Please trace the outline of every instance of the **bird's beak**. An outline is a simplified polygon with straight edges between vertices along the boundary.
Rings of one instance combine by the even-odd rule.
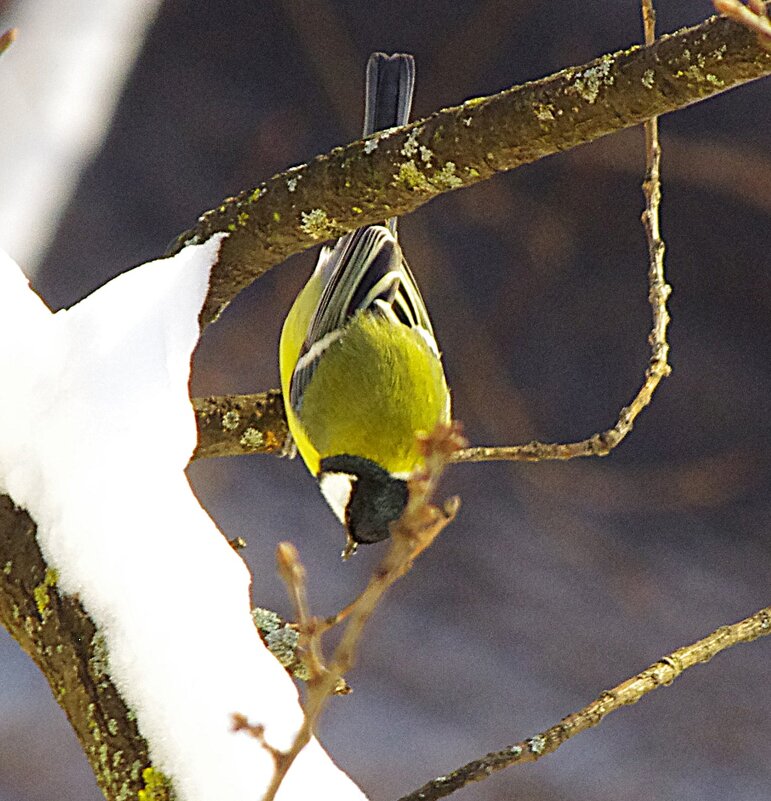
[[[344,549],[341,554],[342,560],[346,561],[356,552],[358,547],[358,543],[353,540],[350,533],[346,532],[347,540],[346,545]]]

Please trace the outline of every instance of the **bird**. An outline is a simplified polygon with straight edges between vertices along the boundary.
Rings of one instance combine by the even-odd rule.
[[[279,347],[279,369],[290,437],[331,508],[346,530],[347,542],[342,558],[347,559],[360,544],[380,542],[390,535],[390,525],[402,515],[408,500],[407,478],[423,463],[416,432],[428,432],[451,419],[451,399],[441,357],[427,309],[398,240],[396,217],[379,224],[369,224],[339,238],[333,245],[323,245],[311,277],[296,298],[283,324]],[[415,81],[415,62],[412,54],[390,54],[372,53],[367,64],[363,137],[408,123]]]

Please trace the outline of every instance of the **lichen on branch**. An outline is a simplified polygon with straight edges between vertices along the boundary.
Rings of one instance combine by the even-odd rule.
[[[635,46],[486,97],[472,99],[399,129],[380,132],[285,171],[203,213],[194,227],[179,236],[170,252],[175,252],[186,244],[203,241],[216,232],[230,232],[212,274],[210,290],[200,316],[204,326],[217,317],[234,296],[271,267],[301,251],[360,226],[413,211],[434,197],[635,125],[771,73],[771,57],[751,31],[729,20],[713,17],[699,25],[663,36],[650,46]]]

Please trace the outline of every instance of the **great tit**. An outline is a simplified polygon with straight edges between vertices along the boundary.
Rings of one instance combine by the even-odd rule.
[[[415,437],[418,431],[432,431],[438,423],[451,421],[450,396],[432,326],[423,300],[397,240],[395,217],[382,224],[365,226],[322,248],[313,274],[296,299],[283,325],[279,350],[281,380],[290,435],[330,506],[347,530],[348,545],[342,556],[348,557],[360,543],[378,542],[389,536],[389,524],[400,517],[408,500],[407,478],[422,461]],[[412,55],[374,53],[367,62],[364,136],[407,123],[416,75]]]

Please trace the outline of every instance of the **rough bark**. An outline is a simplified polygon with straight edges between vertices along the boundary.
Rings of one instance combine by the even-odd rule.
[[[144,790],[150,766],[147,744],[138,733],[134,719],[108,675],[107,655],[103,641],[76,597],[59,595],[56,585],[56,573],[46,565],[35,538],[36,526],[26,512],[16,508],[8,497],[0,495],[0,621],[46,676],[55,698],[65,712],[94,771],[99,786],[107,799],[135,798]],[[156,792],[153,798],[158,801],[163,797]]]
[[[281,450],[288,433],[281,390],[271,390],[265,393],[245,395],[231,395],[193,399],[198,431],[198,443],[192,458],[240,455],[250,453],[274,453]]]
[[[700,25],[661,37],[651,47],[634,46],[488,97],[472,99],[407,126],[347,145],[276,176],[202,214],[196,226],[179,237],[171,253],[188,243],[202,241],[217,232],[230,232],[212,274],[210,290],[200,317],[204,325],[216,318],[237,293],[270,268],[292,255],[363,224],[410,212],[438,195],[488,179],[493,175],[594,140],[686,106],[771,73],[771,54],[759,45],[756,35],[729,20],[713,17]]]

